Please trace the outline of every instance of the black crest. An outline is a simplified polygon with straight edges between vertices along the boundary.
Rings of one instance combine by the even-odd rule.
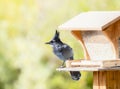
[[[62,42],[59,37],[59,35],[60,33],[56,30],[55,34],[52,40],[48,42],[45,43],[47,44],[51,44],[55,42],[59,43],[63,43]]]
[[[59,32],[56,30],[55,34],[52,40],[56,40],[59,39]]]

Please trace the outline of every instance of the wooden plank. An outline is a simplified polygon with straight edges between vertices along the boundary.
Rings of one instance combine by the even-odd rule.
[[[97,30],[101,31],[99,30],[104,30],[104,28],[105,28],[119,20],[120,20],[120,11],[91,11],[93,12],[88,12],[82,13],[77,16],[74,17],[68,21],[58,27],[60,29],[75,30],[73,29],[78,30],[84,30],[82,31],[91,30]]]
[[[117,89],[120,89],[120,71],[118,71],[117,74]]]
[[[66,63],[66,67],[111,67],[120,66],[120,60],[102,60],[96,61],[82,60],[67,60]]]
[[[102,62],[97,61],[93,61],[81,60],[82,61],[78,60],[80,61],[72,61],[71,63],[71,67],[77,66],[82,67],[100,67],[102,64]]]
[[[66,68],[58,68],[55,70],[60,71],[115,71],[119,70],[120,72],[120,67],[114,67],[108,68],[94,67],[74,67],[68,68],[64,67]]]
[[[117,83],[118,85],[117,81],[118,83],[117,78],[117,73],[119,72],[115,71],[114,72],[114,89],[117,89]]]
[[[106,89],[106,71],[99,71],[99,85],[100,89]]]
[[[100,72],[96,71],[94,72],[93,73],[93,89],[100,89],[99,86],[99,73]]]
[[[110,82],[109,77],[109,71],[107,71],[106,74],[106,88],[109,89],[110,84],[108,83]]]
[[[78,38],[78,40],[80,43],[83,49],[84,53],[84,58],[88,60],[90,59],[89,55],[85,46],[81,33],[81,31],[78,31],[74,30],[76,31],[72,31],[70,32],[74,35],[77,40]]]
[[[114,71],[108,71],[107,74],[108,79],[107,77],[108,86],[108,89],[114,89]]]
[[[111,67],[120,66],[120,60],[111,60],[109,61],[103,61],[101,68],[102,67]]]
[[[120,89],[118,88],[119,86],[119,71],[116,71],[115,77],[116,75],[116,82],[115,80],[116,84],[116,89]]]

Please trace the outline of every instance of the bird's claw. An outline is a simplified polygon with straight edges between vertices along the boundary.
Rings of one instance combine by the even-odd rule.
[[[66,67],[62,65],[61,67],[60,65],[60,68],[64,68]]]

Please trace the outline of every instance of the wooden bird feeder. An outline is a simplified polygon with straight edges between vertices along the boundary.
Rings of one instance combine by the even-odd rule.
[[[59,68],[56,70],[63,71],[92,71],[93,73],[93,89],[120,89],[120,47],[120,11],[90,11],[92,12],[88,12],[82,13],[68,21],[58,27],[58,29],[69,30],[71,31],[72,35],[74,35],[80,43],[83,48],[85,60],[80,60],[66,61],[66,68]]]

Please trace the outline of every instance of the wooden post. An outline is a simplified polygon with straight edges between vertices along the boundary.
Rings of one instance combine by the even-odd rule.
[[[120,71],[94,71],[93,74],[93,89],[120,89],[120,76],[119,78],[120,74]]]

